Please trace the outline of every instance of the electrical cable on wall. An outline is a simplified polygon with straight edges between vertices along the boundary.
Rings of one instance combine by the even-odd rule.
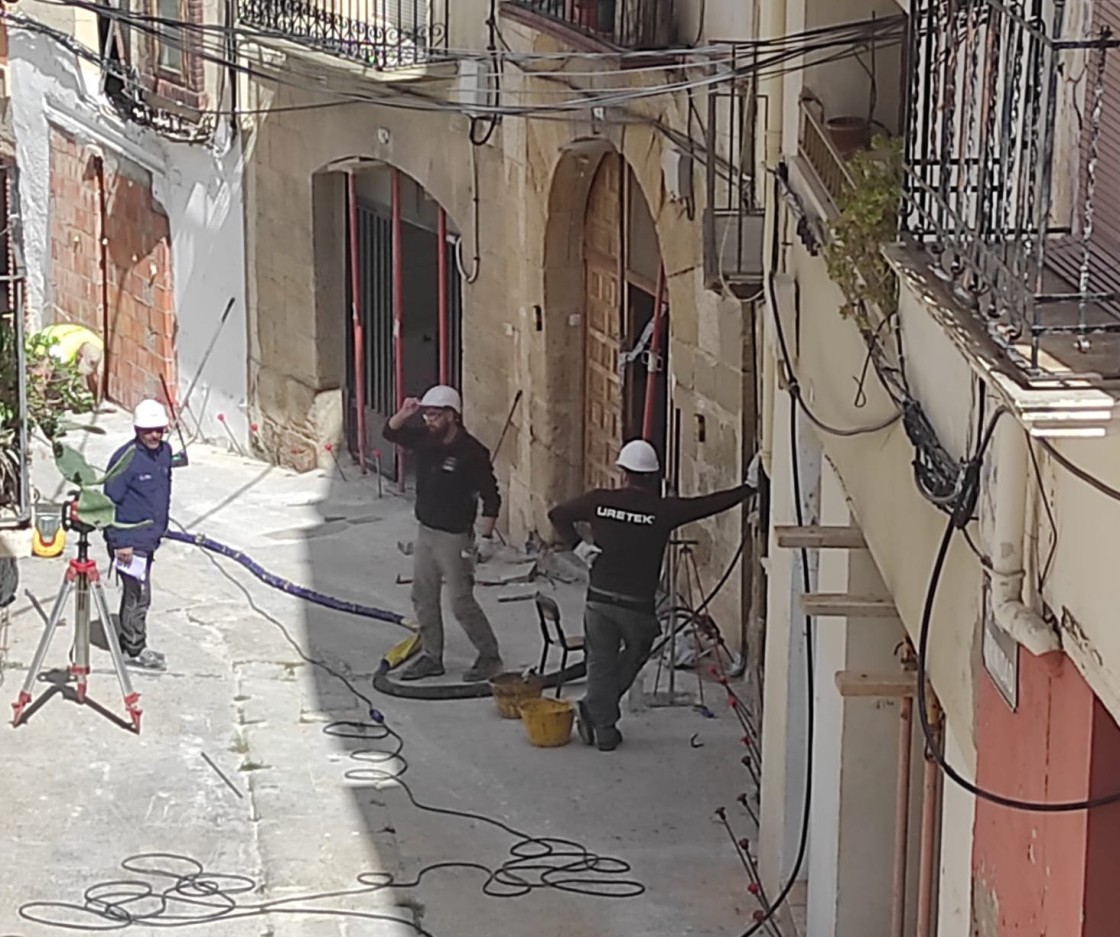
[[[1001,418],[1012,418],[1007,409],[1001,407],[992,415],[975,454],[966,466],[959,499],[954,505],[939,546],[931,572],[922,614],[917,652],[917,709],[924,739],[928,750],[945,776],[970,794],[994,804],[1017,811],[1056,814],[1084,811],[1120,803],[1120,791],[1098,797],[1066,802],[1031,801],[1007,796],[983,788],[967,780],[947,762],[943,749],[938,745],[929,717],[926,692],[928,645],[935,602],[944,566],[954,533],[971,521],[979,497],[980,473],[985,453],[989,446],[996,426]]]

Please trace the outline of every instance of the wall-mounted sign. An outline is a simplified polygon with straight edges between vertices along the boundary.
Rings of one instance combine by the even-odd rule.
[[[990,591],[985,581],[983,604],[983,613],[982,658],[985,669],[993,683],[1012,711],[1016,711],[1019,683],[1019,644],[995,623],[991,610]]]

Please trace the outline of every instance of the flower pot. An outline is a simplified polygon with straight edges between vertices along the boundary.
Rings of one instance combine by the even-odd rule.
[[[850,116],[840,116],[826,119],[825,128],[834,147],[842,157],[846,158],[858,150],[865,149],[870,145],[870,121],[866,118]]]

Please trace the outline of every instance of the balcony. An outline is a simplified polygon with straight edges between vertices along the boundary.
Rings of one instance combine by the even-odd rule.
[[[513,18],[539,25],[551,25],[558,34],[571,38],[576,42],[590,40],[593,46],[639,50],[656,50],[670,47],[674,41],[675,0],[508,0],[503,5],[503,12]]]
[[[386,71],[428,64],[445,58],[448,49],[450,0],[283,0],[239,0],[239,17],[243,25],[262,31],[272,38],[282,39],[377,70]]]
[[[814,54],[820,58],[808,58],[799,104],[798,154],[804,166],[814,176],[829,215],[839,210],[845,190],[854,184],[846,163],[855,153],[868,148],[874,136],[897,137],[901,129],[905,86],[901,57],[907,26],[907,17],[895,15],[847,24],[848,31],[859,39],[839,39]]]
[[[711,289],[726,287],[742,297],[756,293],[762,280],[762,250],[764,226],[764,212],[754,176],[760,159],[755,146],[758,108],[757,47],[729,43],[723,45],[716,58],[727,60],[720,68],[740,77],[716,85],[708,92],[705,137],[706,206],[703,221],[705,283]]]
[[[1115,199],[1120,179],[1120,61],[1116,27],[1120,18],[1110,4],[1098,5],[1091,22],[1074,4],[1054,3],[1043,16],[1024,16],[1021,5],[989,0],[947,5],[935,0],[913,0],[909,59],[911,115],[906,142],[901,262],[918,277],[920,286],[965,325],[969,340],[988,355],[1011,365],[1019,383],[1040,388],[1075,379],[1117,379],[1120,375],[1120,206]]]

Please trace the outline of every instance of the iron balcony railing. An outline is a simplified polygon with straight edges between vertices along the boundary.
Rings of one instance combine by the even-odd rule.
[[[806,98],[800,102],[800,113],[801,123],[799,139],[799,153],[812,169],[835,207],[839,207],[844,191],[854,183],[843,157],[830,138],[823,122],[816,112],[820,106],[812,99]]]
[[[913,0],[910,18],[908,118],[901,232],[904,240],[929,252],[933,269],[985,326],[1007,354],[1030,374],[1045,371],[1048,359],[1039,353],[1044,339],[1077,338],[1073,345],[1087,351],[1091,336],[1120,330],[1118,253],[1108,246],[1107,213],[1116,214],[1116,177],[1103,186],[1103,171],[1120,169],[1120,149],[1109,128],[1120,126],[1120,101],[1105,77],[1116,65],[1116,41],[1098,22],[1073,25],[1084,13],[1082,5],[1059,0]],[[1107,144],[1116,151],[1103,162]]]
[[[239,15],[244,24],[269,34],[379,70],[389,70],[425,64],[444,58],[448,45],[450,0],[239,0]]]
[[[656,49],[669,47],[674,40],[675,0],[507,0],[507,6],[524,9],[565,25],[587,36],[619,47],[633,49]]]

